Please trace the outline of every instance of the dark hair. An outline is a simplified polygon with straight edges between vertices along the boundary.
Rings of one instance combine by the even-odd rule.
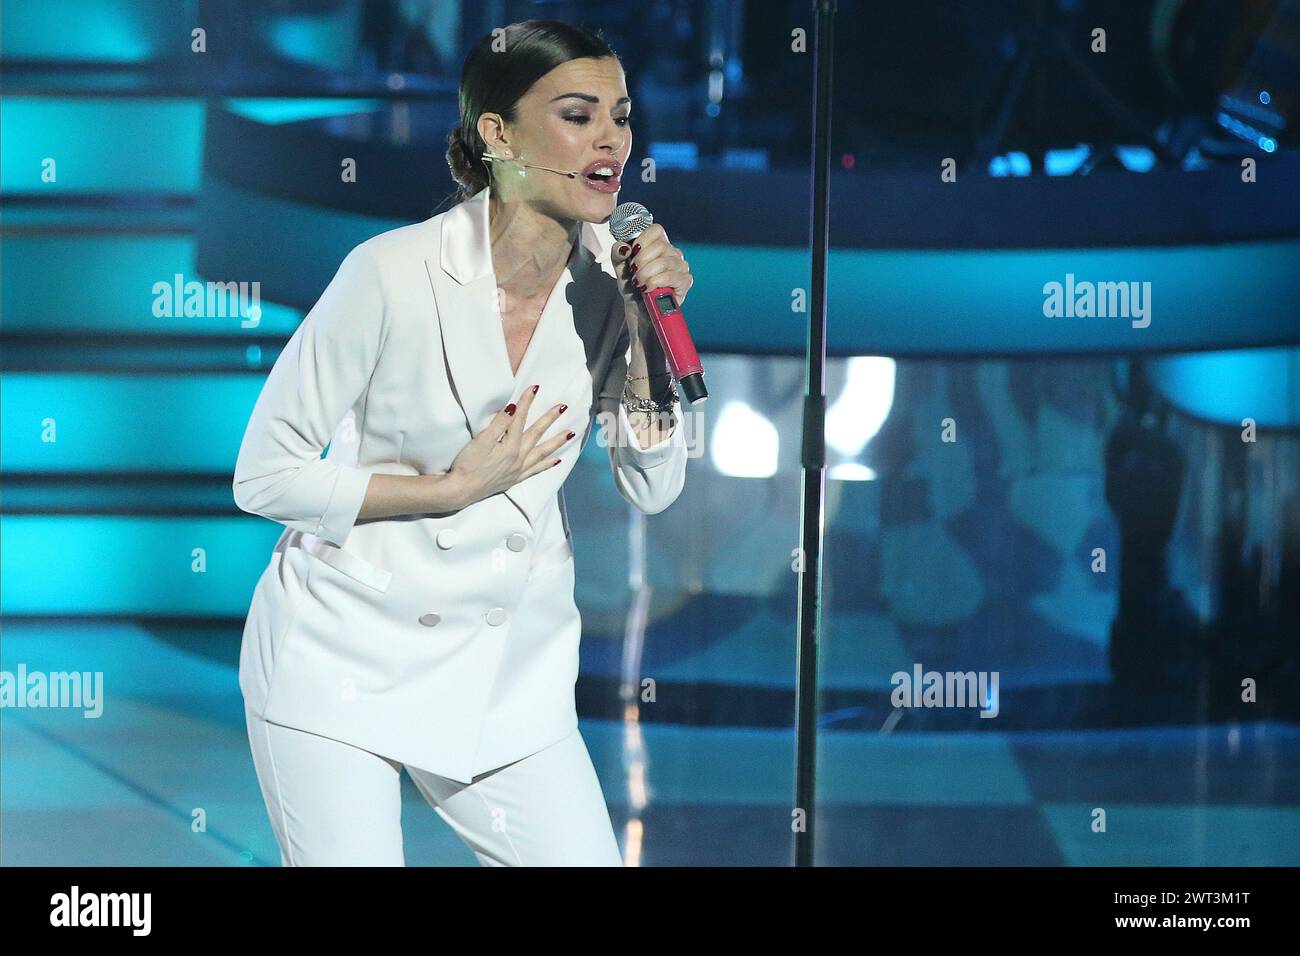
[[[460,122],[448,133],[446,158],[453,177],[459,185],[457,199],[461,202],[489,184],[488,164],[482,159],[486,146],[477,129],[478,120],[484,112],[498,113],[508,122],[516,122],[517,103],[540,78],[561,64],[578,58],[617,56],[600,34],[584,27],[553,20],[528,20],[514,23],[484,35],[467,55],[459,84]]]

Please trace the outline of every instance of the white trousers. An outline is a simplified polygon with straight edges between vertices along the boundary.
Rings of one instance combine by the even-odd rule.
[[[400,763],[340,741],[263,720],[246,708],[246,720],[255,767],[284,866],[405,866],[401,826]],[[622,861],[601,787],[582,737],[576,728],[568,737],[528,757],[479,775],[468,785],[412,767],[405,767],[423,797],[469,846],[484,866],[622,866]]]

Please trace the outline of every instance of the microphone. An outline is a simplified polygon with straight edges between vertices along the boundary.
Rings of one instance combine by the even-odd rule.
[[[558,173],[566,176],[569,178],[577,178],[579,172],[573,171],[566,171],[548,168],[550,167],[538,166],[533,164],[523,163],[522,165],[532,168],[541,169]]]
[[[570,178],[575,178],[579,175],[577,171],[569,171],[554,169],[547,167],[526,163],[519,160],[513,160],[519,165],[531,168],[535,168],[555,172]],[[487,162],[501,159],[489,151],[483,154],[482,159]]]
[[[660,287],[642,292],[643,300],[669,363],[671,373],[690,404],[704,401],[709,396],[703,377],[703,369],[672,287]],[[654,222],[653,217],[644,205],[634,202],[624,202],[616,208],[610,218],[611,234],[621,242],[631,244]]]

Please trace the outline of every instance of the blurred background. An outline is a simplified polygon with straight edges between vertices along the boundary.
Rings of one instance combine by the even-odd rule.
[[[6,865],[275,865],[279,858],[250,758],[235,670],[244,615],[282,526],[237,511],[230,488],[237,447],[267,370],[351,247],[374,234],[446,211],[455,191],[443,157],[464,52],[493,26],[536,17],[598,27],[622,58],[633,102],[633,160],[654,159],[654,181],[627,179],[621,198],[646,203],[693,265],[690,323],[711,387],[685,489],[673,508],[646,519],[614,490],[603,449],[590,441],[566,488],[584,629],[578,711],[628,865],[789,865],[793,854],[794,694],[804,349],[808,317],[813,13],[803,0],[655,0],[602,3],[426,0],[3,0],[0,78],[0,304],[3,671],[102,675],[102,710],[6,705],[0,724],[0,857]],[[817,861],[829,865],[1297,865],[1300,848],[1300,5],[1292,0],[840,0],[836,22],[828,308],[826,539],[820,676]],[[894,706],[895,675],[917,671],[997,673],[996,695],[978,708]],[[407,865],[475,865],[474,856],[404,780]],[[1049,313],[1049,284],[1124,283],[1132,314]],[[172,306],[186,282],[258,283],[260,303],[195,316]]]

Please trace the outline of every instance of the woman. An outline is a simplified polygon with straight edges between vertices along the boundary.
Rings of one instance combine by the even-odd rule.
[[[687,448],[674,410],[675,392],[638,289],[671,286],[682,301],[693,283],[685,259],[656,224],[629,249],[612,241],[607,224],[631,145],[629,106],[621,63],[598,36],[554,21],[526,21],[483,38],[465,62],[460,89],[461,118],[446,153],[464,201],[439,216],[377,235],[353,249],[274,365],[253,410],[236,464],[233,487],[238,507],[287,526],[254,592],[241,652],[240,677],[256,769],[285,865],[403,865],[399,778],[404,765],[424,796],[487,865],[621,865],[609,814],[577,723],[574,697],[580,630],[570,535],[561,488],[599,414],[615,486],[630,503],[652,515],[674,502],[684,483]]]

